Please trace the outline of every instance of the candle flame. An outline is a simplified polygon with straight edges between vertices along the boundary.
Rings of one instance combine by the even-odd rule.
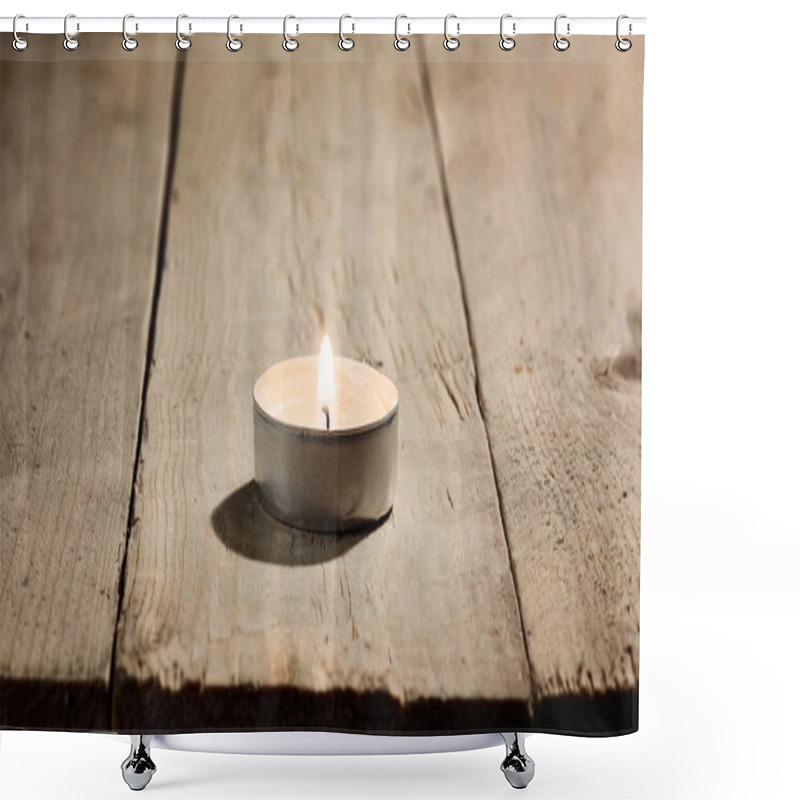
[[[317,403],[323,423],[326,429],[330,429],[334,426],[335,412],[335,400],[334,367],[332,348],[329,337],[326,333],[321,344],[319,361]]]

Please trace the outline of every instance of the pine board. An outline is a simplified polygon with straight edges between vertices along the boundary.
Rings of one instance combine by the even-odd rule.
[[[427,65],[478,373],[480,401],[488,432],[533,673],[535,726],[578,730],[635,729],[638,685],[641,410],[641,207],[643,39],[628,53],[616,53],[612,37],[584,37],[565,54],[557,54],[545,37],[525,38],[503,63],[489,63],[489,41],[475,41],[458,70],[440,62]],[[537,52],[542,61],[528,61]]]
[[[78,61],[71,63],[25,62],[20,58],[0,61],[0,209],[0,424],[2,428],[0,504],[2,559],[0,586],[0,726],[85,729],[108,727],[110,673],[134,463],[168,141],[173,64]],[[62,46],[56,37],[42,37],[38,42],[40,55]]]

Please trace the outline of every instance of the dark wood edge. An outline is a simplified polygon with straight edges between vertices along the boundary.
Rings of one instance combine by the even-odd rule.
[[[0,728],[13,728],[39,730],[102,730],[108,727],[108,685],[103,682],[91,682],[20,679],[3,677],[0,681]]]
[[[540,698],[531,717],[524,700],[435,699],[426,697],[403,705],[386,691],[358,692],[344,689],[325,692],[306,691],[286,686],[267,688],[245,687],[201,689],[198,684],[185,686],[179,693],[163,689],[154,680],[141,683],[119,675],[112,727],[107,726],[108,688],[105,684],[4,679],[0,683],[0,728],[41,730],[136,733],[175,733],[318,730],[385,735],[447,735],[507,731],[588,736],[611,736],[629,734],[638,730],[638,689]]]

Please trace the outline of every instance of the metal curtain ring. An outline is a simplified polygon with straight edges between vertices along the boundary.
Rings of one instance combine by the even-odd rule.
[[[227,26],[227,38],[226,47],[231,52],[237,52],[242,49],[243,43],[241,39],[233,37],[231,30],[231,25],[232,21],[240,18],[236,15],[232,15],[228,17]]]
[[[284,50],[288,52],[293,52],[297,50],[300,44],[298,38],[291,36],[288,32],[288,24],[289,20],[297,20],[293,15],[288,15],[284,17],[283,30],[283,34],[284,40],[282,44]],[[299,25],[295,29],[299,31]]]
[[[181,51],[187,51],[191,46],[191,40],[182,33],[180,27],[182,19],[188,18],[188,14],[179,14],[176,19],[176,48]],[[191,22],[188,29],[191,33]]]
[[[509,51],[513,49],[516,43],[513,35],[516,34],[516,23],[512,23],[512,36],[505,34],[504,27],[505,20],[512,18],[512,14],[503,14],[500,19],[500,38],[499,45],[502,50]]]
[[[122,25],[122,40],[121,45],[123,49],[129,52],[135,50],[138,46],[138,40],[134,37],[129,36],[127,32],[127,23],[129,19],[135,19],[134,15],[130,14],[126,14],[123,18]]]
[[[460,45],[460,41],[457,37],[460,32],[460,23],[457,21],[456,28],[456,36],[450,36],[448,29],[448,24],[450,19],[457,19],[457,14],[448,14],[444,19],[444,36],[443,45],[446,50],[453,51],[457,49]]]
[[[29,42],[25,39],[19,36],[17,29],[18,20],[26,18],[21,14],[14,15],[12,26],[12,32],[13,36],[12,45],[15,50],[21,52],[28,48]],[[26,31],[27,29],[27,23],[26,25]]]
[[[68,30],[69,19],[75,19],[77,15],[69,13],[64,17],[64,40],[63,45],[66,50],[73,51],[77,49],[79,45],[78,39],[70,34]],[[76,25],[76,30],[79,30],[79,25]]]
[[[618,51],[623,52],[629,51],[632,47],[632,41],[626,38],[622,38],[620,34],[620,24],[623,19],[629,19],[628,15],[621,15],[617,18],[616,25],[616,39],[615,46]],[[629,35],[631,32],[631,26],[629,23]]]
[[[353,19],[349,14],[343,14],[339,20],[339,39],[338,46],[343,51],[349,51],[353,49],[355,45],[354,39],[344,36],[343,29],[343,24],[345,19]],[[352,30],[355,31],[355,24],[352,22]]]
[[[554,48],[560,52],[566,51],[569,47],[570,43],[568,39],[560,35],[558,29],[560,20],[568,17],[564,14],[560,14],[555,17],[554,26]],[[567,37],[570,33],[570,23],[567,21]]]
[[[399,35],[399,21],[402,19],[408,19],[406,15],[402,14],[395,17],[395,39],[394,46],[396,50],[401,51],[408,50],[411,45],[410,39]],[[410,35],[410,23],[407,23],[408,35]]]

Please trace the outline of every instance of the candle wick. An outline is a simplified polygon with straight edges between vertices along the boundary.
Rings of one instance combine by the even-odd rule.
[[[325,422],[326,430],[330,430],[330,413],[327,405],[322,405],[322,412],[325,418]]]

